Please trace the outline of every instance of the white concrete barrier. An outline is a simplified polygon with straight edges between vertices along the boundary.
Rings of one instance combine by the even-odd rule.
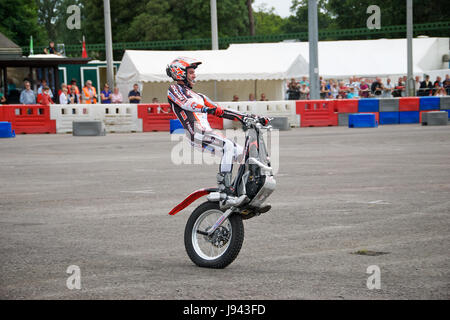
[[[78,104],[61,105],[59,104],[51,104],[50,107],[50,119],[56,120],[56,133],[72,133],[73,129],[72,121],[93,121],[98,120],[102,121],[100,115],[95,113],[92,105]]]
[[[102,121],[107,132],[142,132],[142,119],[138,119],[137,112],[137,104],[72,104],[66,105],[54,104],[50,106],[50,117],[52,120],[56,120],[56,125],[57,133],[72,133],[72,121]]]

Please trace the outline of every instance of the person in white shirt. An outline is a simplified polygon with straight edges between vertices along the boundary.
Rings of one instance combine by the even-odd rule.
[[[387,77],[386,84],[384,84],[383,93],[382,97],[385,98],[393,98],[392,93],[393,88],[394,90],[394,86],[391,82],[391,79]]]
[[[62,91],[59,97],[59,103],[62,104],[69,104],[70,102],[68,95],[68,91],[67,87],[63,87],[62,90]]]

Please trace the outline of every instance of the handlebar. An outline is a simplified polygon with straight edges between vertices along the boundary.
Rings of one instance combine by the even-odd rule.
[[[265,120],[266,118],[269,122],[274,119],[272,118],[263,117],[251,114],[251,115],[246,114],[237,112],[237,111],[226,109],[224,109],[224,113],[223,117],[232,120],[236,119],[241,122],[244,128],[248,128],[252,125],[254,125],[260,128],[271,128],[270,124],[266,125],[264,125],[266,121]]]

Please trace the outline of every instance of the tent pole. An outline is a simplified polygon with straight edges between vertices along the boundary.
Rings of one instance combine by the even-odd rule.
[[[308,26],[309,56],[309,66],[310,88],[310,99],[315,100],[320,98],[319,92],[320,84],[319,86],[318,55],[318,19],[317,0],[309,0],[308,5]]]
[[[107,65],[107,82],[112,92],[115,86],[114,79],[113,55],[112,46],[111,20],[110,11],[110,0],[104,0],[104,13],[105,35],[105,45]],[[101,84],[99,84],[100,90],[101,88]]]
[[[413,27],[413,0],[407,0],[407,81],[406,85],[407,91],[407,96],[415,96],[415,88],[413,76],[413,58],[412,53],[413,47],[412,49]]]

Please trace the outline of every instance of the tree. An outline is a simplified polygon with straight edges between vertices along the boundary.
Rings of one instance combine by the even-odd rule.
[[[13,42],[20,46],[27,46],[30,42],[30,36],[33,36],[33,41],[34,45],[44,45],[48,39],[46,31],[38,22],[37,8],[34,0],[2,0],[0,3],[0,31]]]
[[[284,33],[295,33],[308,32],[308,0],[292,0],[291,11],[296,14],[287,18],[287,20],[282,29]],[[318,25],[319,29],[326,29],[335,27],[334,21],[333,17],[329,14],[328,7],[328,0],[318,0]]]
[[[264,4],[259,6],[257,12],[256,10],[254,14],[255,18],[255,35],[270,35],[279,34],[283,33],[283,29],[287,19],[284,19],[278,15],[273,11],[276,10],[272,7],[268,10]]]
[[[329,0],[326,7],[330,15],[334,17],[335,22],[338,29],[361,28],[366,28],[366,22],[370,15],[366,13],[367,9],[371,5],[376,5],[380,7],[381,11],[381,27],[392,25],[406,25],[406,0],[363,0],[355,1]],[[445,21],[450,20],[450,12],[445,1],[429,1],[413,0],[413,15],[414,23],[427,23]],[[405,37],[404,33],[395,34],[389,33],[384,34],[378,34],[374,37]],[[428,34],[435,36],[449,36],[449,31],[442,31],[440,32],[434,31]]]

